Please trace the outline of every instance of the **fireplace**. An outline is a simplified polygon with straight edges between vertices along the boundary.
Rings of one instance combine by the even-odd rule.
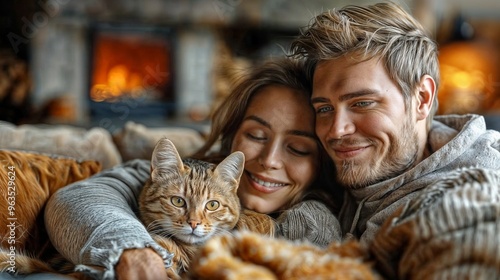
[[[260,59],[282,54],[282,48],[311,15],[304,13],[301,5],[292,5],[286,9],[275,9],[260,1],[232,1],[234,5],[221,11],[221,6],[208,1],[154,1],[146,3],[137,0],[125,1],[67,1],[59,6],[59,12],[50,15],[50,19],[36,27],[30,40],[30,64],[34,86],[31,102],[41,109],[56,100],[68,115],[52,114],[47,122],[68,123],[86,127],[97,126],[114,131],[130,120],[150,126],[195,126],[208,124],[211,111],[228,95],[228,89],[234,75]]]
[[[150,119],[165,119],[174,115],[176,100],[174,90],[174,66],[173,59],[174,55],[173,32],[169,28],[129,26],[108,24],[96,24],[90,28],[90,40],[89,93],[89,106],[92,122],[107,121],[111,120],[115,121]]]

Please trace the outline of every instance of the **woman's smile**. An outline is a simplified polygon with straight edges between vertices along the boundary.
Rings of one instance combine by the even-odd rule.
[[[252,186],[252,187],[261,192],[267,193],[271,193],[276,191],[283,187],[284,187],[290,184],[278,182],[274,180],[253,174],[247,171],[246,175],[247,174]]]

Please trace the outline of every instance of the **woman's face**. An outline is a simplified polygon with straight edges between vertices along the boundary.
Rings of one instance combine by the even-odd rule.
[[[268,213],[276,211],[296,196],[301,195],[306,188],[313,182],[319,168],[319,151],[314,132],[314,113],[307,96],[295,92],[285,86],[267,86],[254,95],[247,109],[242,122],[234,137],[232,144],[232,151],[242,151],[245,155],[245,171],[242,177],[238,191],[241,202],[244,207],[261,213]]]

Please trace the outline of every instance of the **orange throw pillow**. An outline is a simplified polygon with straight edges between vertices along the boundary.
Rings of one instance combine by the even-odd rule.
[[[8,250],[14,248],[18,252],[30,252],[36,255],[48,245],[48,241],[43,222],[43,209],[48,198],[59,189],[71,183],[90,177],[101,170],[101,165],[98,161],[88,160],[80,161],[72,158],[22,151],[0,150],[0,220],[5,226],[0,227],[1,247]]]

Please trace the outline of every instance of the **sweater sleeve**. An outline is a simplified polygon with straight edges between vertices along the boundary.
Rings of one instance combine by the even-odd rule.
[[[278,235],[290,240],[307,240],[312,243],[322,247],[326,247],[333,241],[340,241],[342,237],[339,222],[330,210],[321,202],[314,200],[306,200],[295,205],[281,214],[277,219],[278,228],[277,235]]]
[[[114,279],[114,266],[118,261],[124,249],[151,247],[164,259],[166,266],[170,265],[171,255],[155,243],[135,214],[137,209],[137,198],[143,185],[149,177],[150,162],[145,160],[133,160],[111,169],[106,170],[88,179],[77,182],[61,189],[50,198],[45,209],[45,223],[50,239],[57,250],[74,263],[78,264],[77,270],[87,272],[100,279]],[[95,265],[104,268],[96,270]]]
[[[426,188],[418,198],[411,201],[391,217],[383,226],[376,236],[370,250],[375,257],[378,269],[390,279],[500,279],[500,256],[499,252],[500,240],[500,192],[498,187],[500,183],[500,172],[495,170],[476,169],[472,168],[459,171],[453,176]]]

